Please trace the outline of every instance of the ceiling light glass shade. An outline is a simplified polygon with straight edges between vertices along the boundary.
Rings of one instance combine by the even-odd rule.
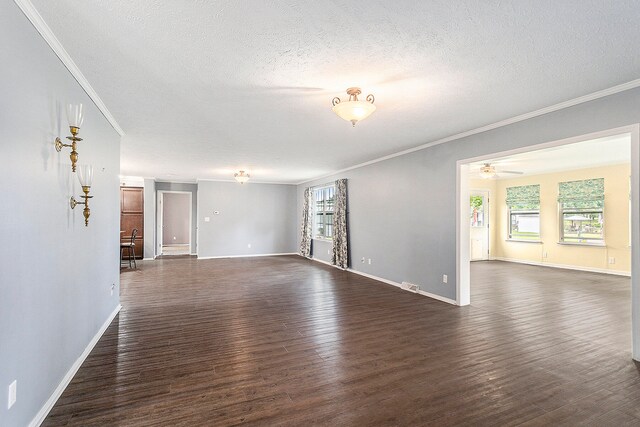
[[[83,104],[68,104],[66,112],[67,112],[67,119],[70,127],[75,127],[79,128],[82,126],[84,117],[83,112]]]
[[[332,109],[338,116],[347,121],[349,121],[355,126],[356,122],[364,119],[371,115],[376,109],[375,105],[366,101],[349,101],[336,104]]]
[[[336,97],[332,100],[333,110],[338,116],[347,121],[351,122],[353,126],[359,121],[364,119],[371,115],[376,110],[376,106],[374,104],[374,95],[368,94],[365,101],[358,100],[358,95],[362,94],[360,88],[353,87],[346,90],[349,97],[348,101],[342,102],[340,98]]]
[[[234,174],[234,177],[236,181],[242,184],[246,183],[250,178],[250,175],[245,173],[244,171],[239,171],[239,173]]]
[[[93,169],[91,165],[80,165],[77,172],[79,181],[82,187],[90,187],[92,184],[93,173]]]

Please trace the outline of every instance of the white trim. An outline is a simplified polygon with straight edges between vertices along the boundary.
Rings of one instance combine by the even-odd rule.
[[[401,283],[396,282],[373,275],[359,271],[350,268],[346,271],[359,275],[378,281],[403,289]],[[458,305],[455,300],[451,299],[435,294],[421,290],[416,293],[436,300],[454,305]]]
[[[631,303],[632,335],[632,356],[636,361],[640,361],[640,256],[637,255],[640,248],[640,193],[638,185],[640,181],[640,124],[632,125],[631,138],[631,214],[632,219],[631,224]]]
[[[51,48],[71,74],[84,90],[114,129],[120,136],[124,136],[124,132],[97,93],[75,63],[61,43],[33,5],[30,0],[13,0]]]
[[[338,268],[336,265],[329,263],[331,262],[326,261],[316,258],[310,257],[308,258],[301,255],[300,255],[301,257],[317,262],[333,267]]]
[[[156,190],[156,193],[160,193],[159,202],[160,205],[164,204],[164,193],[187,194],[189,195],[189,243],[188,241],[189,253],[191,255],[193,224],[193,191],[177,190]],[[158,243],[159,255],[163,255],[162,250],[162,246],[167,246],[162,243],[163,239],[163,208],[161,205],[159,210],[157,207],[159,221],[156,232],[158,237]],[[196,241],[197,239],[197,229],[196,231]],[[189,255],[187,254],[180,254],[183,255]]]
[[[615,275],[622,276],[631,277],[631,273],[626,271],[618,270],[605,269],[572,265],[564,264],[560,264],[541,262],[511,258],[501,257],[495,257],[494,260],[522,264],[554,268],[563,269],[575,270],[579,271],[599,273]]]
[[[198,256],[198,260],[216,259],[229,258],[235,258],[258,257],[280,256],[295,255],[300,255],[297,253],[268,253],[264,254],[253,254],[235,255],[213,256],[208,256],[204,257]]]
[[[142,261],[151,261],[155,260],[155,258],[143,258]]]
[[[83,363],[118,313],[122,307],[120,303],[108,317],[89,343],[83,352],[73,364],[62,379],[57,387],[52,394],[29,424],[28,427],[37,427],[41,425],[55,404],[75,375]]]
[[[255,181],[252,179],[249,180],[242,185],[249,184],[260,184],[283,185],[289,185],[296,186],[299,184],[291,182],[271,181]],[[240,184],[234,179],[217,179],[197,178],[196,182],[204,181],[209,182],[220,182],[227,183]]]
[[[356,270],[347,267],[346,271],[352,273],[362,276],[387,284],[403,289],[400,283]],[[435,294],[431,293],[421,290],[420,289],[417,293],[424,296],[440,301],[448,303],[453,305],[457,305],[457,301]],[[310,258],[302,257],[313,261],[321,263],[340,269],[340,268],[326,261],[320,259],[314,258]]]
[[[640,87],[640,79],[636,79],[631,81],[599,91],[530,112],[490,124],[464,132],[456,134],[409,149],[375,159],[306,180],[296,183],[299,185],[328,177],[348,171],[366,166],[424,149],[484,132],[495,129],[563,109],[628,90]]]

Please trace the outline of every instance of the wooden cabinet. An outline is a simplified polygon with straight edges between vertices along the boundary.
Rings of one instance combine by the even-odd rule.
[[[144,243],[144,195],[143,188],[135,187],[120,187],[121,221],[120,230],[125,232],[121,234],[121,242],[129,242],[133,229],[137,229],[138,231],[135,241],[135,252],[136,258],[143,259]],[[127,259],[127,252],[125,249],[124,258]]]

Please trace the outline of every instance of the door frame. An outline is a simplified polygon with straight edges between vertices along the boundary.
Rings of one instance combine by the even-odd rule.
[[[469,194],[470,196],[475,193],[477,194],[481,194],[485,196],[485,205],[483,219],[486,225],[486,249],[485,257],[477,260],[478,261],[490,260],[490,235],[491,220],[492,221],[490,210],[491,206],[491,190],[487,189],[478,188],[474,188],[469,190]],[[471,239],[469,239],[469,244],[471,244]],[[471,257],[471,251],[470,254]]]
[[[189,194],[189,254],[192,254],[192,241],[193,223],[192,219],[193,213],[193,193],[190,191],[166,190],[157,190],[158,196],[156,202],[157,203],[156,210],[157,217],[156,240],[156,246],[155,250],[156,256],[162,255],[163,237],[163,211],[164,193],[172,193]]]
[[[456,304],[461,306],[470,304],[470,225],[468,219],[468,202],[470,193],[468,176],[469,164],[501,156],[505,156],[581,142],[593,139],[624,134],[630,134],[631,192],[631,216],[632,220],[631,229],[631,308],[632,330],[632,356],[634,360],[640,361],[640,257],[637,253],[640,249],[640,123],[625,126],[535,145],[499,152],[490,153],[477,157],[459,160],[456,163],[456,258]]]

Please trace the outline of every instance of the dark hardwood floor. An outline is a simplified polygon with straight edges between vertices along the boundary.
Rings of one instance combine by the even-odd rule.
[[[472,306],[459,308],[347,272],[293,256],[211,260],[173,259],[139,262],[140,269],[122,271],[122,310],[50,413],[44,426],[216,426],[243,424],[308,426],[313,425],[471,425],[640,425],[640,366],[630,358],[630,284],[627,278],[496,262],[472,264]]]

